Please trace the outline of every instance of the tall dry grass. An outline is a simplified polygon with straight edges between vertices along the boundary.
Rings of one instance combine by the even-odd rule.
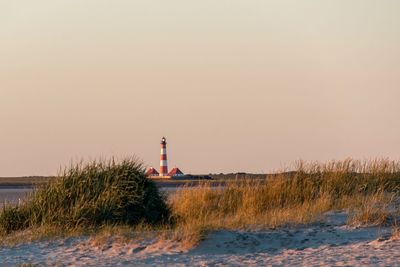
[[[385,210],[380,208],[398,196],[400,187],[400,163],[393,161],[385,160],[357,161],[349,159],[342,161],[334,161],[326,163],[320,163],[316,162],[308,163],[301,161],[297,162],[295,171],[270,176],[263,180],[249,180],[249,179],[229,181],[222,187],[214,188],[208,181],[195,188],[184,187],[171,197],[170,202],[173,213],[182,232],[192,233],[212,229],[230,228],[279,227],[284,225],[301,224],[313,222],[323,219],[323,214],[327,211],[338,209],[348,209],[361,216],[352,215],[353,223],[373,221],[374,223],[385,220]],[[373,211],[372,209],[380,209],[381,215]],[[366,212],[366,207],[370,208],[370,213]]]

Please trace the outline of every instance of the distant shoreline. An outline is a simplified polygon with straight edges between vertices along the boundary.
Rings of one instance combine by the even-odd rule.
[[[196,177],[205,177],[205,175],[188,175],[193,177],[193,179],[151,179],[156,183],[158,187],[169,187],[192,186],[196,186],[203,182],[211,183],[212,186],[224,185],[226,181],[237,179],[245,178],[258,179],[265,178],[267,174],[258,174],[236,173],[232,173],[228,174],[219,174],[209,175],[213,180],[201,179],[196,179]],[[34,188],[35,186],[39,186],[46,183],[56,177],[54,176],[27,176],[23,177],[0,177],[0,189],[17,188]]]
[[[182,180],[180,181],[154,181],[159,188],[174,188],[178,187],[187,186],[191,187],[199,185],[202,181],[196,180],[190,181]],[[40,186],[40,184],[24,183],[0,183],[0,189],[32,189],[36,187],[34,186]],[[224,182],[222,181],[210,181],[211,185],[214,186],[218,186],[224,184]]]
[[[0,184],[0,189],[33,189],[35,186],[35,184],[23,184],[19,183],[17,184]]]
[[[46,178],[40,179],[40,181],[27,178],[0,178],[0,189],[32,189],[35,187],[45,183],[49,181],[53,177]],[[184,186],[188,186],[190,187],[199,185],[202,182],[206,181],[210,182],[213,186],[217,186],[223,184],[223,181],[203,180],[153,180],[157,185],[158,187],[163,188],[171,188]],[[17,179],[14,181],[9,181],[12,179]]]
[[[0,189],[17,188],[34,188],[34,187],[47,182],[54,178],[53,176],[46,177],[44,176],[28,176],[26,177],[0,177]]]

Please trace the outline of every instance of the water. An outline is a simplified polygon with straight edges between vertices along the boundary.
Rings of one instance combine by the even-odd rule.
[[[4,202],[15,204],[18,203],[19,199],[23,200],[29,192],[31,192],[34,190],[31,188],[11,187],[3,187],[5,188],[0,187],[0,208]],[[171,194],[177,190],[177,187],[161,187],[160,190],[166,192],[167,195]]]
[[[22,201],[26,196],[28,193],[33,191],[33,188],[25,187],[0,187],[0,206],[1,208],[4,202],[15,204],[17,204],[20,198]],[[165,192],[168,197],[170,195],[177,191],[180,187],[174,186],[175,187],[169,186],[163,186],[159,187],[160,191]],[[194,187],[186,187],[186,189],[196,188]],[[211,187],[214,189],[221,188],[219,187]]]
[[[0,186],[0,207],[3,202],[12,203],[18,203],[19,198],[20,199],[24,199],[28,193],[32,191],[34,189],[30,188],[16,188],[18,187],[2,188]]]

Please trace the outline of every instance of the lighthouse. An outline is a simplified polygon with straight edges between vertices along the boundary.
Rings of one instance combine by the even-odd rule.
[[[161,144],[160,167],[160,176],[168,176],[168,169],[167,158],[166,143],[167,145],[166,139],[164,136],[161,140]]]
[[[149,168],[146,173],[146,176],[151,179],[184,179],[186,178],[191,179],[192,175],[187,176],[178,168],[177,167],[173,168],[169,173],[168,171],[167,154],[166,147],[167,143],[165,137],[162,137],[160,144],[161,145],[160,162],[160,171],[159,173],[152,167]]]

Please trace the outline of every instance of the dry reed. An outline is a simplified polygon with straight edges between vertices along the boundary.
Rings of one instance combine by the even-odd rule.
[[[223,187],[212,187],[210,183],[206,182],[195,188],[183,187],[171,197],[170,204],[180,232],[195,236],[195,232],[200,233],[212,229],[274,228],[284,226],[310,223],[323,220],[323,214],[329,210],[347,209],[352,212],[351,224],[380,224],[386,222],[389,215],[387,206],[399,194],[400,178],[400,163],[393,161],[385,160],[357,161],[348,159],[343,161],[335,161],[324,164],[316,162],[308,163],[301,161],[297,162],[295,171],[269,176],[263,180],[242,179],[227,182]]]

